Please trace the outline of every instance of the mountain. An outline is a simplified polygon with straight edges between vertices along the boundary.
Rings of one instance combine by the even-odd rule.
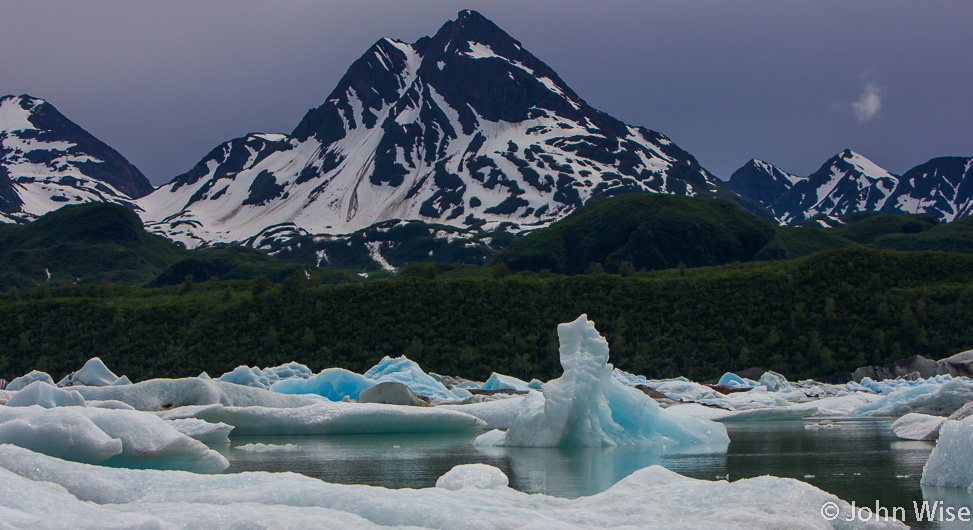
[[[348,234],[391,219],[416,220],[462,228],[525,230],[546,226],[594,198],[638,191],[694,196],[729,198],[759,212],[762,207],[738,195],[663,134],[624,123],[588,105],[554,71],[496,25],[475,11],[465,10],[434,34],[411,43],[382,38],[354,62],[322,105],[309,111],[290,134],[253,134],[218,145],[194,167],[138,202],[149,229],[192,247],[219,242],[244,242],[260,245],[313,234]]]
[[[93,202],[108,202],[121,204],[134,209],[134,200],[149,193],[154,189],[142,173],[117,152],[65,117],[51,103],[26,95],[0,97],[0,221],[20,223],[30,221],[66,204]]]
[[[733,190],[745,196],[752,198],[765,205],[771,204],[795,184],[800,181],[801,177],[787,173],[774,165],[757,159],[752,159],[732,174],[727,184]]]
[[[859,154],[847,149],[830,159],[816,172],[806,177],[800,177],[787,173],[775,166],[754,159],[733,173],[728,184],[730,188],[757,201],[769,209],[783,224],[805,224],[810,221],[825,226],[839,226],[844,223],[841,217],[859,212],[930,214],[942,221],[949,222],[968,215],[973,207],[973,179],[969,179],[973,165],[973,158],[959,157],[942,157],[933,159],[911,169],[901,176],[895,175]]]
[[[802,221],[817,214],[838,215],[867,210],[881,210],[897,183],[898,178],[858,153],[847,149],[825,162],[818,170],[807,177],[799,180],[768,206],[783,223],[788,224]]]
[[[906,213],[929,213],[937,216],[940,220],[949,222],[969,215],[973,206],[973,157],[938,157],[911,169],[902,175],[899,184],[886,203],[884,211],[894,211]]]

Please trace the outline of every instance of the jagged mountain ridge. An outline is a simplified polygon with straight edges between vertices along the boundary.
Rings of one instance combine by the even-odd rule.
[[[636,190],[693,196],[721,196],[747,202],[666,137],[642,127],[630,126],[589,106],[550,68],[486,18],[474,11],[462,11],[456,20],[447,22],[435,35],[410,43],[381,39],[351,66],[324,104],[308,112],[290,135],[253,134],[223,143],[191,169],[139,201],[150,229],[191,246],[217,242],[251,241],[311,234],[347,234],[389,219],[415,219],[460,227],[496,227],[506,223],[520,230],[546,226],[595,197]]]
[[[20,223],[30,221],[66,204],[92,202],[105,202],[116,203],[135,209],[134,200],[153,191],[153,187],[141,172],[116,151],[67,118],[48,102],[28,95],[0,97],[0,221]]]
[[[769,163],[752,160],[735,172],[728,183],[731,188],[758,201],[772,211],[779,221],[785,224],[797,224],[817,216],[832,218],[856,212],[869,211],[892,213],[933,214],[942,221],[949,222],[969,214],[973,203],[973,183],[967,179],[973,164],[973,157],[939,157],[911,169],[901,176],[895,175],[854,151],[847,149],[828,160],[817,171],[806,177],[796,177]]]

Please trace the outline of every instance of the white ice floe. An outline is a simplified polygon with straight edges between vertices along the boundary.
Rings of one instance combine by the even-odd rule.
[[[289,380],[303,380],[311,377],[312,373],[308,367],[295,361],[280,366],[262,369],[255,367],[240,366],[216,379],[218,381],[265,389],[269,389],[277,382]]]
[[[130,385],[99,387],[76,386],[71,388],[81,393],[87,400],[115,400],[124,402],[138,410],[155,411],[185,406],[196,405],[221,404],[229,406],[263,406],[281,408],[302,406],[319,402],[319,400],[307,397],[282,394],[257,388],[197,378],[184,378],[182,379],[154,379]]]
[[[175,471],[114,469],[62,461],[5,444],[0,447],[0,496],[4,523],[13,528],[201,528],[271,527],[278,529],[322,528],[326,529],[407,527],[412,528],[465,528],[473,530],[507,528],[553,528],[573,530],[599,528],[657,528],[747,530],[792,528],[813,529],[903,529],[907,526],[895,521],[862,521],[852,516],[852,507],[834,496],[801,481],[766,476],[729,482],[691,479],[657,466],[640,469],[597,495],[572,499],[522,493],[502,486],[501,472],[462,466],[442,476],[443,487],[416,489],[389,489],[371,486],[332,484],[293,473],[255,473],[204,475]],[[821,506],[834,502],[838,517],[833,523],[820,516]]]
[[[284,452],[288,452],[300,450],[300,446],[292,444],[275,444],[253,443],[238,446],[233,449],[236,450],[253,453]]]
[[[465,488],[486,489],[500,489],[509,487],[509,479],[499,468],[484,464],[467,464],[456,466],[438,479],[435,486],[453,491]]]
[[[318,401],[311,405],[293,408],[275,408],[259,406],[234,407],[220,405],[188,406],[157,413],[163,419],[197,418],[212,423],[222,423],[233,426],[233,435],[374,434],[401,433],[475,433],[483,430],[484,422],[470,415],[437,407],[404,407],[396,405]]]
[[[949,487],[966,488],[973,492],[973,417],[969,417],[961,421],[947,420],[942,424],[936,446],[931,453],[923,469],[921,482],[925,485]]]
[[[0,407],[0,442],[13,444],[56,457],[83,462],[122,467],[189,470],[206,473],[218,473],[229,467],[226,459],[199,442],[181,433],[170,424],[151,414],[132,410],[103,409],[77,406],[49,408],[32,406],[28,407]]]
[[[916,413],[909,413],[896,420],[890,427],[893,434],[899,439],[925,441],[938,439],[939,434],[939,430],[946,418]]]
[[[509,428],[514,418],[517,414],[525,397],[518,395],[505,398],[466,404],[450,404],[440,405],[436,408],[459,411],[476,417],[484,421],[487,429],[500,429],[505,430]]]
[[[702,443],[725,444],[729,442],[725,427],[712,421],[675,414],[662,410],[656,402],[637,389],[624,385],[613,377],[613,367],[608,363],[609,351],[608,343],[596,330],[592,322],[584,314],[573,322],[559,325],[560,358],[564,373],[560,378],[544,383],[540,392],[532,391],[524,397],[506,433],[492,431],[475,440],[477,444],[531,447],[602,446],[623,445],[665,445]]]

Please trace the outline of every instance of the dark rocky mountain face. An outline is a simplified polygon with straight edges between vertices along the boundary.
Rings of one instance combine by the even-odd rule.
[[[593,198],[636,192],[725,197],[752,205],[699,165],[694,157],[657,132],[624,123],[587,105],[554,71],[484,16],[465,10],[434,34],[412,43],[381,39],[353,64],[323,104],[307,113],[290,135],[252,135],[220,145],[192,169],[139,202],[152,229],[191,246],[216,242],[244,241],[269,234],[348,234],[391,219],[416,220],[462,228],[528,230],[550,224]]]
[[[117,152],[65,117],[51,104],[43,100],[24,95],[0,97],[0,206],[7,220],[20,222],[32,220],[67,203],[100,202],[115,202],[135,208],[134,199],[144,196],[154,189],[142,173]]]
[[[754,199],[765,205],[771,204],[793,186],[801,177],[787,173],[776,166],[756,159],[752,159],[743,166],[734,172],[727,183],[730,188],[740,194]]]
[[[939,157],[914,167],[902,175],[898,185],[884,206],[883,211],[890,212],[917,213],[930,213],[947,222],[968,216],[973,208],[973,157]]]

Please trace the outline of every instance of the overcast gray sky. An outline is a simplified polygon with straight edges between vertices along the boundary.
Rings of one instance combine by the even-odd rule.
[[[897,174],[938,155],[973,156],[973,30],[973,3],[969,0],[687,0],[599,1],[361,0],[355,1],[265,0],[7,0],[0,10],[0,94],[28,94],[48,100],[69,118],[122,153],[158,185],[187,170],[219,143],[252,132],[290,132],[308,109],[321,104],[350,64],[378,39],[388,36],[411,42],[432,33],[464,7],[481,11],[547,64],[592,105],[624,121],[663,132],[723,179],[754,156],[806,176],[847,146]]]

